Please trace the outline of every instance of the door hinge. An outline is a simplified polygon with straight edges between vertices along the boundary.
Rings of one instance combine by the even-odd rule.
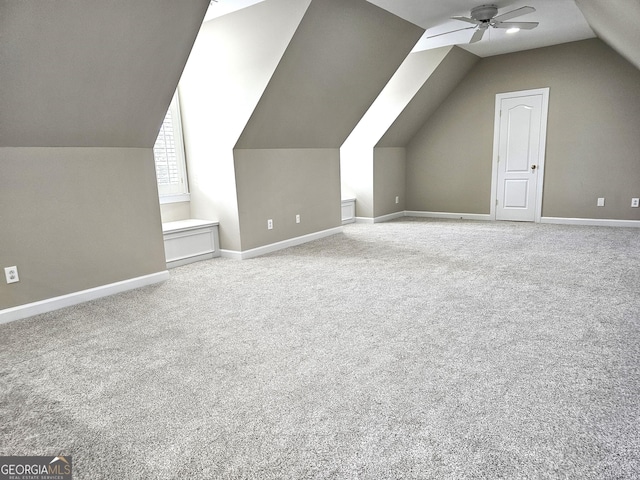
[[[495,204],[497,207],[498,205],[498,199],[496,199]]]

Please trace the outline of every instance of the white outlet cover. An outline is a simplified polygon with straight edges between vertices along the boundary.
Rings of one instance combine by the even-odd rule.
[[[631,207],[636,208],[640,207],[640,198],[632,198]]]
[[[7,267],[3,270],[5,270],[5,275],[7,284],[15,283],[20,281],[19,280],[18,271],[16,266],[11,266],[13,267]]]
[[[597,206],[601,207],[604,206],[605,206],[605,198],[598,198],[597,201]]]

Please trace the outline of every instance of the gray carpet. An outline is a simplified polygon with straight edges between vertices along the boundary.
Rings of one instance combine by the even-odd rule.
[[[229,478],[273,479],[526,478],[625,479],[640,478],[640,233],[637,229],[406,219],[381,224],[345,226],[345,233],[247,261],[217,259],[173,269],[168,282],[0,326],[0,455],[73,455],[76,479]]]

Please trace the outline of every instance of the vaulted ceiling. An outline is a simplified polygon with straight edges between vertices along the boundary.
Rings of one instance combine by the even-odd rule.
[[[457,45],[481,57],[490,56],[591,38],[596,35],[640,69],[640,27],[640,2],[636,0],[517,0],[388,0],[367,0],[370,2],[427,30],[414,49],[418,51],[448,45]],[[461,21],[451,20],[451,16],[468,16],[473,7],[487,3],[497,5],[500,14],[525,6],[533,6],[536,12],[517,18],[518,21],[540,22],[538,28],[509,35],[503,30],[493,29],[481,42],[471,45],[467,44],[472,34],[469,30],[431,39],[426,37],[467,26]],[[264,0],[218,0],[212,3],[206,18],[222,15],[234,9],[246,7]]]
[[[640,69],[640,13],[640,0],[609,0],[605,2],[601,0],[575,0],[578,6],[593,29],[599,37],[633,64]]]
[[[423,27],[427,30],[415,49],[422,50],[447,45],[457,44],[462,48],[478,56],[483,57],[542,47],[590,38],[595,35],[573,0],[496,0],[492,1],[472,0],[449,0],[445,2],[430,0],[368,0],[371,2]],[[504,29],[490,29],[485,35],[482,41],[468,45],[474,30],[465,30],[431,39],[426,37],[471,26],[458,20],[451,20],[452,15],[469,17],[471,9],[481,4],[494,4],[498,9],[498,15],[515,10],[524,6],[531,6],[537,11],[512,19],[512,21],[539,22],[539,26],[532,30],[522,30],[515,34],[507,34]]]
[[[489,56],[580,40],[597,36],[640,69],[640,2],[636,0],[498,0],[448,0],[444,2],[437,0],[367,0],[426,29],[425,35],[415,48],[420,50],[455,44],[481,57]],[[525,6],[535,7],[536,12],[512,20],[538,22],[539,26],[533,30],[521,31],[514,35],[509,35],[503,30],[492,29],[483,41],[471,45],[467,44],[472,34],[470,30],[431,39],[425,37],[467,26],[461,21],[451,20],[450,16],[468,16],[472,8],[484,4],[493,4],[497,6],[500,14]]]
[[[236,145],[236,148],[336,148],[341,145],[390,79],[423,33],[422,29],[363,0],[314,0],[307,10]]]
[[[194,0],[179,2],[164,0],[84,0],[80,2],[72,0],[45,1],[39,0],[0,0],[0,147],[152,147],[172,96],[209,4],[209,0]]]
[[[81,9],[75,1],[0,0],[0,146],[151,146],[209,3],[205,0],[179,2],[152,0],[121,1],[83,0]],[[633,0],[494,0],[500,14],[529,4],[537,10],[521,18],[522,21],[539,21],[540,27],[509,36],[503,31],[494,30],[479,43],[468,45],[469,31],[417,42],[416,50],[456,43],[470,52],[482,57],[582,39],[596,35],[640,69],[640,2]],[[449,19],[453,15],[467,15],[479,0],[367,0],[427,30],[427,36],[460,27],[461,22]],[[248,7],[259,0],[218,0],[211,8]]]

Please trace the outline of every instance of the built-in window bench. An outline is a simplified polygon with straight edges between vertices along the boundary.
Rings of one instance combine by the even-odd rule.
[[[354,223],[356,221],[355,210],[355,206],[356,198],[348,198],[346,199],[342,199],[342,224]]]
[[[210,221],[194,219],[162,223],[167,268],[171,268],[187,264],[220,256],[218,223]]]

